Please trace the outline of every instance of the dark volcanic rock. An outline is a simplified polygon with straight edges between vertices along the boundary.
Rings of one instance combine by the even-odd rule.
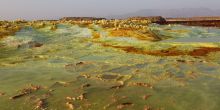
[[[66,20],[67,21],[72,20],[76,21],[89,20],[102,20],[107,18],[103,18],[89,17],[65,17],[60,19],[61,20]]]
[[[185,25],[194,26],[198,26],[213,27],[220,27],[220,17],[192,17],[188,18],[166,18],[166,22],[160,23],[158,24],[178,24]]]
[[[149,20],[154,23],[161,23],[166,22],[165,18],[164,18],[161,16],[150,16],[146,17],[139,16],[135,17],[132,17],[128,19],[135,20]]]
[[[43,46],[43,44],[35,41],[30,41],[30,42],[19,45],[18,44],[18,48],[32,48],[39,47]]]

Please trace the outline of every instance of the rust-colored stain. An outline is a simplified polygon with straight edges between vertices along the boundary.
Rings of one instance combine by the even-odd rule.
[[[154,41],[158,41],[159,39],[159,37],[155,35],[148,31],[149,32],[143,33],[139,32],[135,30],[129,29],[121,29],[119,30],[109,30],[109,36],[114,37],[123,37],[121,36],[126,37],[132,37],[136,38],[140,40]]]
[[[120,49],[128,53],[140,54],[144,54],[156,56],[174,56],[185,55],[186,53],[182,51],[178,50],[174,49],[176,48],[172,48],[165,50],[161,50],[149,51],[138,48],[137,48],[130,46],[117,46],[106,44],[102,44],[102,46],[107,47],[111,47]]]
[[[110,47],[120,49],[128,53],[141,54],[147,55],[160,56],[179,56],[183,55],[196,56],[206,56],[210,53],[212,52],[216,52],[220,51],[220,48],[218,47],[200,47],[197,49],[192,50],[194,51],[184,51],[176,49],[175,47],[167,49],[161,50],[150,50],[152,51],[145,50],[131,46],[116,46],[108,44],[102,44],[102,46],[106,47]]]
[[[220,51],[220,47],[201,47],[199,48],[194,50],[188,53],[188,55],[193,56],[205,56],[212,52],[216,52]]]

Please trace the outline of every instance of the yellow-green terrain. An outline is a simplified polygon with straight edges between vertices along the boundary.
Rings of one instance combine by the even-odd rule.
[[[220,110],[220,28],[215,28],[199,27],[176,25],[164,25],[152,24],[147,20],[98,20],[96,21],[31,21],[1,22],[0,35],[0,110],[100,110]]]

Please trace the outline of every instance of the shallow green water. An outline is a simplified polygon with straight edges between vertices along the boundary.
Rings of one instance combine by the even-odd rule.
[[[38,29],[34,29],[30,27],[26,27],[15,35],[6,38],[0,41],[3,46],[0,50],[0,92],[6,93],[0,97],[0,110],[30,110],[36,108],[36,98],[44,99],[45,95],[47,96],[45,103],[47,110],[61,110],[68,109],[65,102],[71,102],[75,107],[75,109],[84,110],[90,109],[93,110],[101,110],[105,109],[110,110],[120,109],[120,105],[126,105],[123,109],[130,110],[142,110],[147,107],[154,109],[169,110],[220,110],[220,61],[219,57],[220,53],[212,53],[205,57],[178,56],[172,57],[161,57],[146,55],[127,53],[121,50],[109,47],[104,47],[97,43],[92,42],[91,33],[90,29],[64,24],[59,24],[57,31],[51,31],[49,27]],[[173,45],[178,45],[182,48],[194,48],[198,45],[210,45],[219,46],[219,42],[213,42],[209,41],[197,44],[194,42],[180,43],[175,41],[175,39],[182,38],[189,38],[186,40],[197,37],[202,38],[206,38],[210,35],[218,39],[220,32],[218,29],[211,29],[204,32],[205,28],[178,26],[174,26],[169,30],[180,29],[178,28],[189,30],[188,34],[184,34],[177,33],[176,35],[167,31],[163,26],[151,27],[159,29],[161,33],[171,37],[169,42],[164,41],[156,42],[138,41],[140,40],[129,38],[116,38],[104,37],[98,40],[102,42],[120,45],[129,45],[149,49],[156,49],[167,48]],[[30,84],[41,86],[41,89],[19,98],[11,100],[9,98],[19,93],[19,91],[30,86]],[[77,97],[84,93],[85,97],[83,100],[69,101],[65,97]],[[39,47],[32,47],[33,44],[27,42],[34,41],[43,45]],[[89,83],[88,87],[81,86]],[[187,62],[180,62],[177,60],[184,60]],[[150,96],[146,98],[142,97]]]
[[[166,25],[160,26],[162,25],[153,24],[152,27],[153,30],[157,30],[161,35],[167,36],[172,38],[173,39],[164,40],[164,42],[173,42],[171,41],[180,42],[220,42],[220,30],[219,28],[205,27],[186,26],[178,25]]]

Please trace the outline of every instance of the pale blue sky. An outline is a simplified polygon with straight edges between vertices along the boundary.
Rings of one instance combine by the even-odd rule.
[[[123,14],[131,12],[134,12],[143,9],[162,9],[185,8],[193,8],[204,7],[214,9],[218,9],[218,8],[220,4],[220,0],[0,0],[0,19],[14,19],[18,18],[31,19],[45,19],[58,18],[64,16],[108,16],[112,15]]]

